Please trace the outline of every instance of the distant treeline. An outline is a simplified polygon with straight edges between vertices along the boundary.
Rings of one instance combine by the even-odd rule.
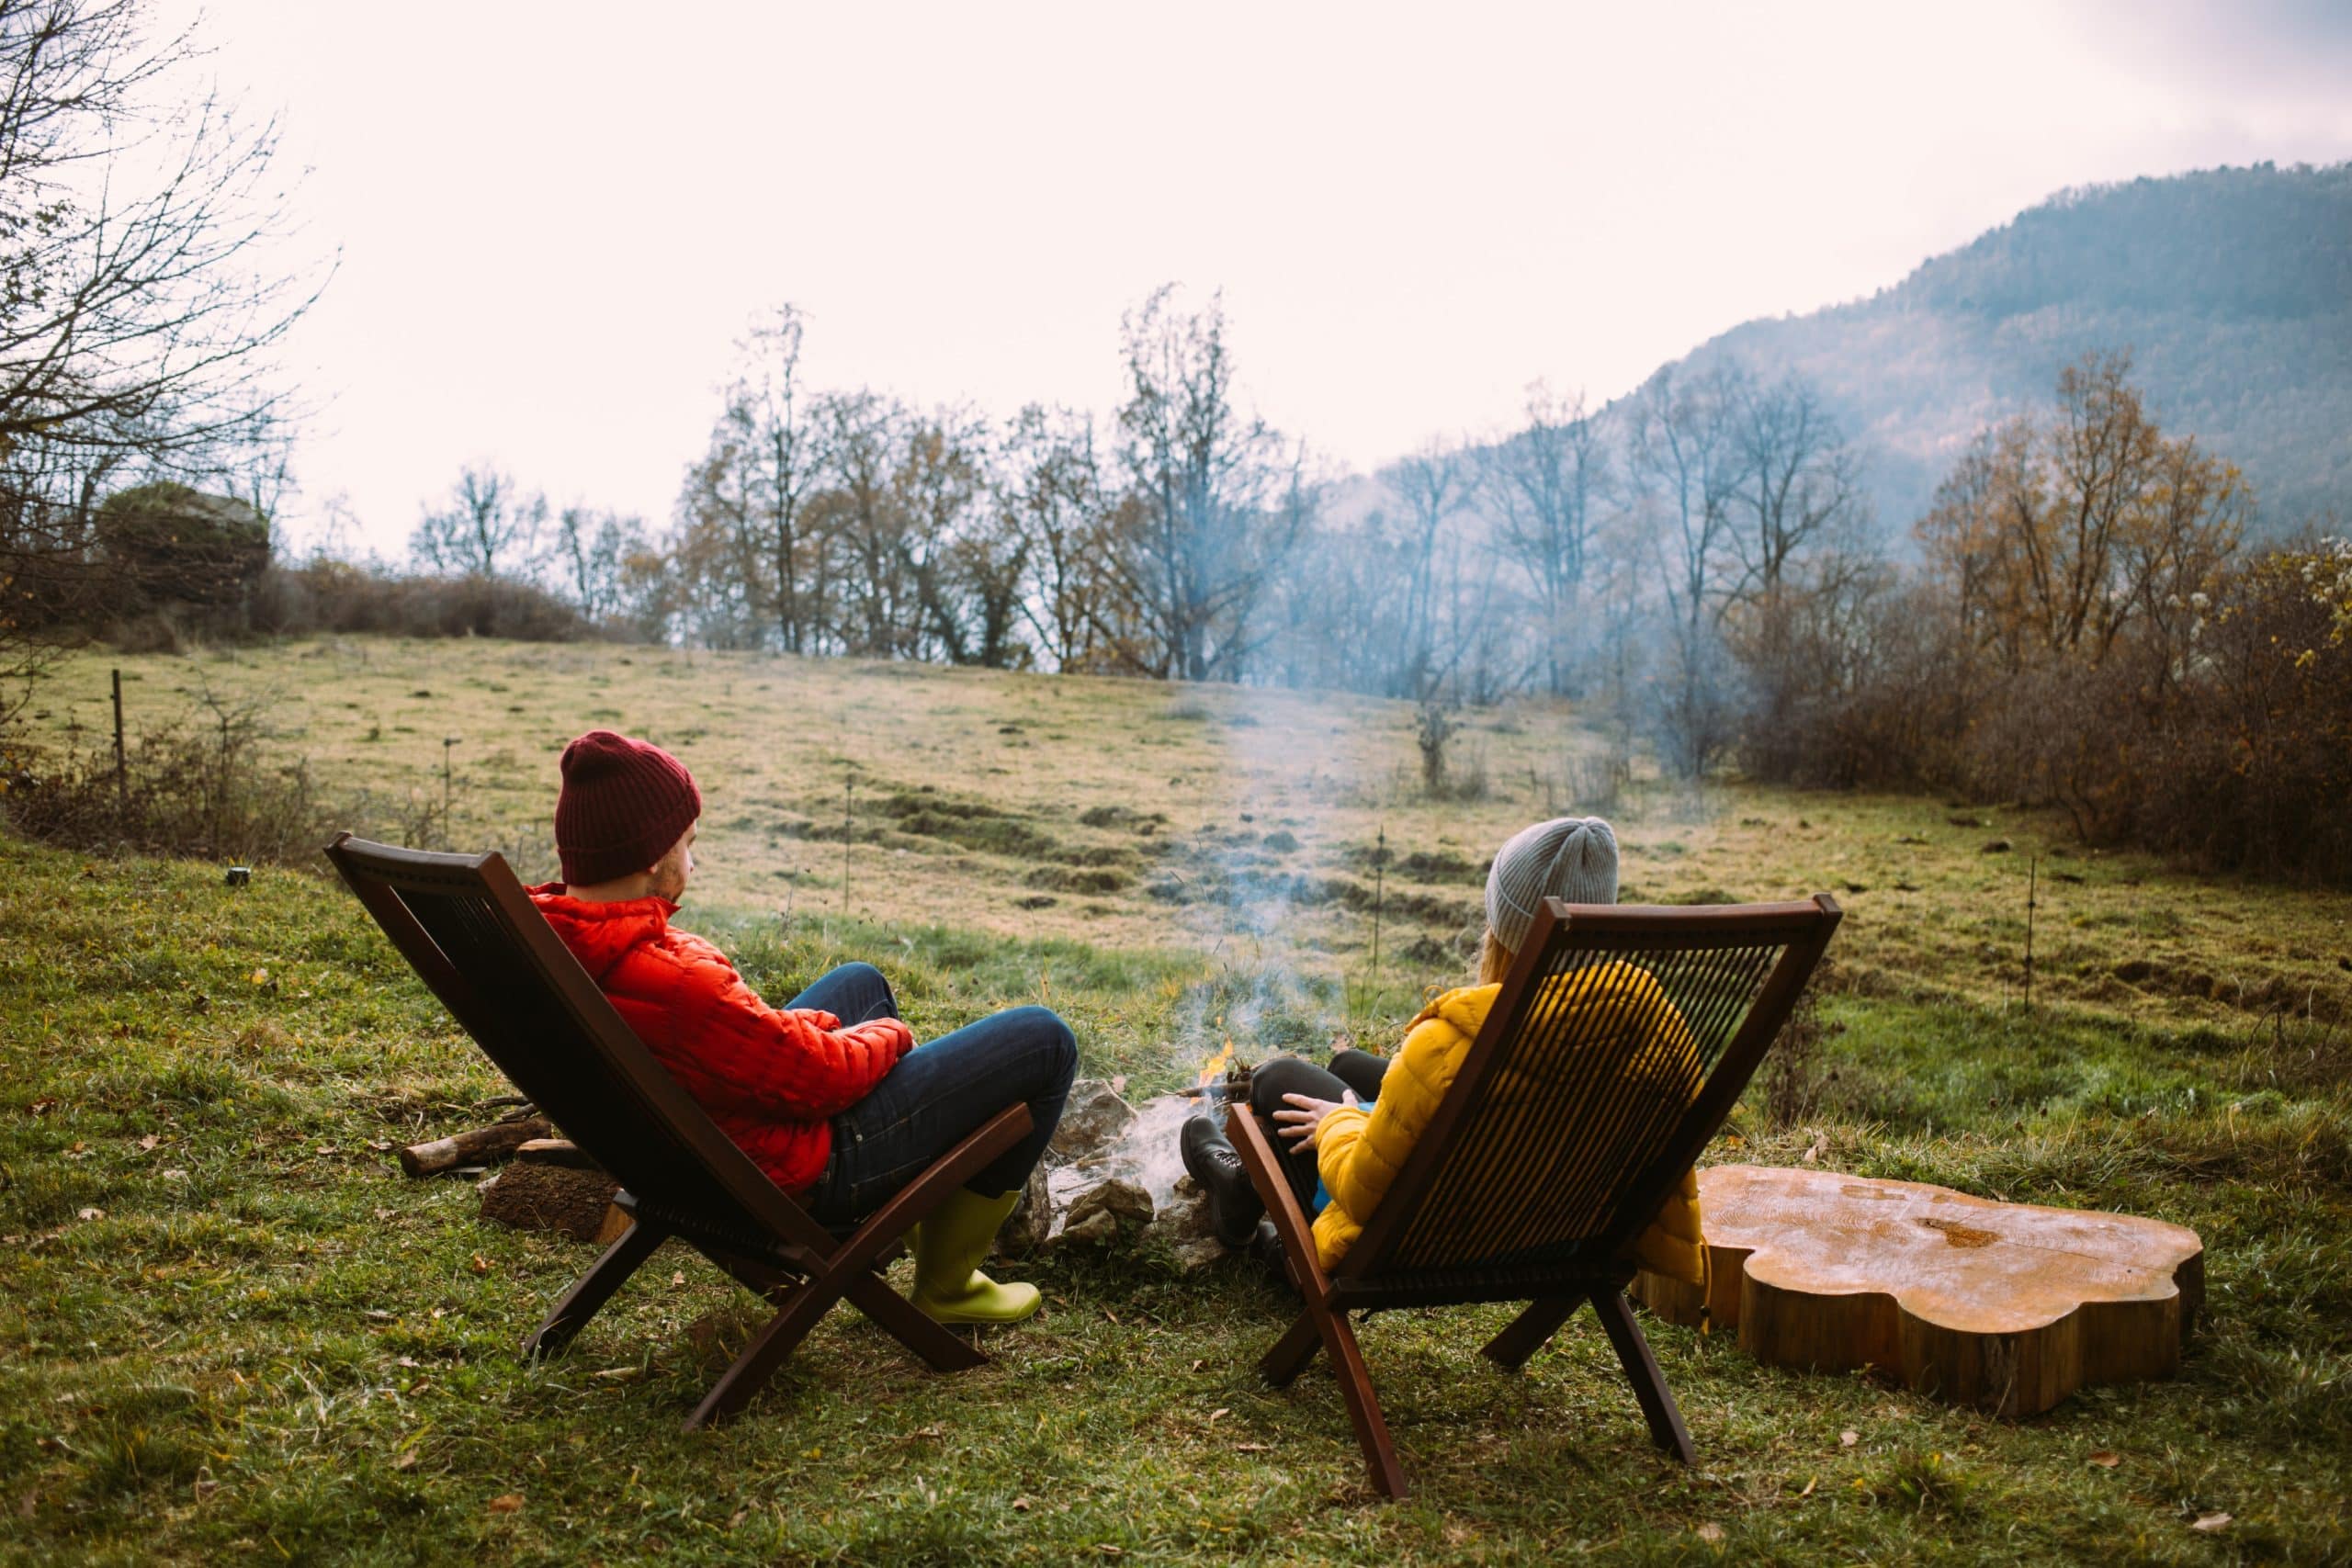
[[[1535,388],[1521,428],[1484,445],[1433,443],[1368,481],[1327,481],[1300,447],[1243,411],[1218,307],[1186,312],[1162,290],[1125,321],[1128,399],[1106,429],[1081,413],[1032,407],[1000,425],[961,409],[916,410],[875,390],[812,391],[800,379],[801,320],[786,309],[754,333],[666,528],[583,507],[557,511],[496,470],[470,469],[416,528],[406,570],[333,558],[274,563],[220,501],[153,485],[107,502],[91,547],[112,564],[119,637],[167,640],[191,630],[623,638],[716,648],[1353,690],[1442,708],[1549,693],[1687,776],[1726,766],[1785,782],[1925,787],[2062,807],[2088,839],[2144,843],[2265,872],[2352,876],[2352,839],[2334,805],[2352,793],[2352,563],[2340,542],[2245,548],[2251,501],[2234,468],[2150,418],[2121,355],[2095,355],[2061,372],[2050,411],[1981,433],[1901,548],[1862,500],[1852,446],[1802,378],[1767,383],[1727,364],[1685,380],[1668,375],[1602,414]]]

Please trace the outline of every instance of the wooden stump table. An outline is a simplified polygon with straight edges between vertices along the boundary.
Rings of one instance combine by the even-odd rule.
[[[1702,1220],[1711,1252],[1712,1289],[1704,1301],[1715,1329],[1736,1331],[1739,1346],[1765,1363],[1832,1371],[1872,1366],[1919,1391],[2015,1417],[2042,1413],[2084,1384],[2138,1381],[2171,1375],[2202,1300],[2202,1244],[2193,1230],[2134,1216],[1996,1202],[1927,1184],[1860,1179],[1811,1169],[1732,1165],[1700,1171]],[[1701,1289],[1642,1272],[1633,1293],[1657,1314],[1684,1325],[1701,1321]]]

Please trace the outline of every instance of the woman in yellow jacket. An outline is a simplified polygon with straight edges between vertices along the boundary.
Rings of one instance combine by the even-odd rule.
[[[1547,896],[1574,903],[1614,903],[1618,890],[1618,850],[1611,828],[1600,818],[1563,818],[1524,829],[1498,852],[1486,888],[1487,925],[1476,984],[1438,994],[1413,1020],[1401,1050],[1392,1059],[1348,1049],[1334,1054],[1328,1070],[1292,1056],[1277,1057],[1252,1073],[1251,1105],[1286,1140],[1285,1174],[1313,1218],[1317,1253],[1327,1269],[1346,1255],[1434,1113],[1499,992],[1499,985]],[[1697,1090],[1698,1066],[1687,1026],[1648,972],[1620,962],[1553,982],[1540,1007],[1593,1009],[1605,1028],[1561,1032],[1580,1040],[1582,1050],[1609,1050],[1628,1076],[1640,1077],[1679,1104]],[[1217,1233],[1229,1247],[1248,1245],[1261,1229],[1262,1206],[1221,1128],[1205,1114],[1187,1122],[1180,1140],[1187,1169],[1208,1193]],[[1634,1244],[1634,1258],[1645,1269],[1696,1284],[1703,1282],[1703,1249],[1695,1179],[1687,1171]]]

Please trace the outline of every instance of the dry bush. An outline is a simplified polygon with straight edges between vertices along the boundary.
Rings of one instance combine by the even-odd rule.
[[[13,831],[74,849],[191,857],[238,863],[314,863],[320,850],[340,827],[363,828],[408,844],[432,840],[437,822],[437,804],[427,800],[390,807],[373,795],[339,805],[322,798],[306,760],[275,754],[261,719],[268,699],[232,703],[207,692],[191,713],[135,740],[119,768],[110,750],[9,748],[0,759],[0,809]]]
[[[540,586],[497,577],[401,575],[335,560],[318,559],[298,567],[273,570],[264,577],[255,592],[252,621],[255,630],[286,635],[376,633],[421,637],[479,636],[529,641],[575,640],[595,636],[595,628],[570,604]]]

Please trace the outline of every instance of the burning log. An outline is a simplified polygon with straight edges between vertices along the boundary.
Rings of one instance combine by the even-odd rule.
[[[528,1115],[440,1139],[401,1148],[397,1156],[405,1173],[412,1178],[421,1178],[506,1157],[528,1141],[551,1139],[555,1129],[544,1116]]]

